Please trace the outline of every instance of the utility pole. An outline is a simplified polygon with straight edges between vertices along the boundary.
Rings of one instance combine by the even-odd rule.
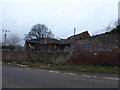
[[[4,34],[4,45],[6,45],[6,43],[7,33],[11,31],[5,30],[3,30]]]
[[[76,28],[74,28],[74,36],[76,33]]]
[[[120,0],[118,3],[118,24],[120,24]]]

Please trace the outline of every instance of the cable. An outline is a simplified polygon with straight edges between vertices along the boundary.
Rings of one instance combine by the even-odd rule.
[[[55,5],[53,8],[51,8],[43,12],[39,12],[36,14],[36,17],[35,16],[32,19],[29,19],[27,22],[31,20],[32,21],[32,20],[35,20],[37,16],[37,21],[39,17],[42,16],[42,18],[49,14],[48,13],[50,13],[52,11],[58,9],[58,8],[63,8],[63,6],[65,6],[67,4],[71,2],[66,2],[61,5],[58,6],[58,4]],[[37,14],[39,14],[40,16],[37,15]],[[73,1],[73,0],[70,0],[70,1]],[[57,3],[58,3],[58,2]],[[49,10],[49,11],[48,11]],[[43,15],[43,16],[42,15]]]
[[[50,6],[44,6],[44,5],[46,5],[46,3],[42,4],[42,6],[36,9],[32,10],[31,13],[34,12],[34,10],[38,10],[38,12],[37,13],[35,13],[36,15],[35,17],[34,14],[32,16],[34,16],[34,17],[28,20],[26,20],[24,18],[26,18],[26,16],[25,17],[23,17],[23,19],[22,19],[23,21],[21,22],[21,24],[19,24],[20,25],[26,22],[29,22],[29,21],[35,21],[38,20],[38,18],[41,18],[41,19],[47,16],[48,15],[48,13],[51,13],[52,11],[54,12],[56,10],[60,8],[64,8],[65,5],[67,5],[72,2],[73,0],[70,0],[69,2],[67,1],[67,2],[63,2],[62,5],[60,4],[61,1],[58,2],[56,2],[52,4],[53,6],[50,5]],[[43,6],[43,8],[41,8]],[[38,9],[40,9],[39,11]],[[40,16],[42,16],[42,18]],[[53,6],[55,6],[53,7]],[[39,16],[39,15],[41,15]],[[50,2],[50,1],[49,1]],[[44,11],[43,11],[44,10]]]
[[[46,4],[46,3],[42,5],[44,7],[42,8],[40,7],[35,10],[34,9],[32,13],[31,11],[31,16],[32,14],[33,18],[28,20],[28,21],[31,20],[35,20],[33,19],[37,17],[34,16],[38,16],[39,13],[39,15],[43,14],[43,16],[45,12],[51,8],[51,6],[45,6]],[[36,13],[37,14],[33,14],[34,11],[39,11],[34,13]],[[23,17],[23,21],[24,20],[23,22],[25,21],[24,18],[27,18],[25,17],[27,16]],[[58,3],[55,3],[56,6],[59,2],[56,2]],[[51,2],[51,0],[48,2],[47,3]],[[53,5],[54,5],[54,4],[53,3]]]

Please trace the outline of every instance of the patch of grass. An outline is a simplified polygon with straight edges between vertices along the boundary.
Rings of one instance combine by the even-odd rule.
[[[31,66],[43,68],[52,69],[64,70],[71,71],[82,71],[97,72],[111,72],[115,73],[120,72],[120,68],[116,67],[105,66],[101,66],[97,65],[99,66],[89,65],[74,65],[64,64],[60,64],[46,63],[35,61],[31,61],[27,60],[29,61],[13,61],[9,62],[11,61],[8,62],[12,64],[19,64]],[[3,63],[8,63],[7,61]]]

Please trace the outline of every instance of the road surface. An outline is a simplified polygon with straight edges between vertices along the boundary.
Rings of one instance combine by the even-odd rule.
[[[67,71],[53,70],[45,69],[35,68],[31,68],[27,66],[20,66],[6,65],[2,65],[2,88],[118,88],[118,76],[117,74],[105,73],[98,73],[80,72]]]

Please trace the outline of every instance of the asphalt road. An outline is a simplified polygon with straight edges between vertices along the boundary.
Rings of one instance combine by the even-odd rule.
[[[56,70],[43,69],[37,68],[32,68],[25,66],[16,66],[6,65],[2,65],[2,88],[118,88],[118,76],[117,74],[105,73],[98,73],[80,72],[64,71]]]

